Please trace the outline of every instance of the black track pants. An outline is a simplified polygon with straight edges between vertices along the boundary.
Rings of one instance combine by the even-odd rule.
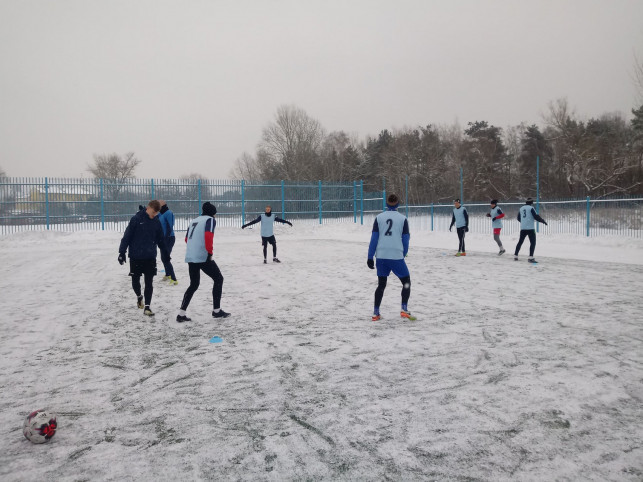
[[[214,281],[212,292],[213,300],[213,309],[219,309],[222,292],[223,277],[216,263],[212,259],[208,262],[200,263],[188,263],[189,268],[190,284],[185,293],[181,306],[181,310],[186,310],[194,294],[197,290],[200,284],[200,272],[202,271]]]
[[[533,257],[536,245],[536,232],[534,228],[530,230],[521,230],[519,240],[516,246],[514,255],[518,255],[524,241],[526,237],[529,237],[530,243],[530,257]]]

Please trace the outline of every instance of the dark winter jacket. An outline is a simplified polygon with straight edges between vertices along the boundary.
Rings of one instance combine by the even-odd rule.
[[[119,249],[119,253],[124,254],[129,248],[129,257],[133,259],[156,259],[157,255],[157,244],[163,255],[167,255],[162,226],[158,218],[158,216],[152,220],[144,209],[132,217],[121,241]]]

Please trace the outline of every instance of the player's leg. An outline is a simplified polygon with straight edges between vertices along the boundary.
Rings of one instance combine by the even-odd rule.
[[[378,279],[378,285],[375,292],[374,303],[374,310],[372,320],[376,321],[380,319],[380,307],[385,289],[387,284],[387,279],[391,271],[390,260],[376,258],[376,268]]]
[[[185,292],[181,306],[181,312],[185,312],[194,294],[197,290],[200,284],[200,267],[202,263],[188,263],[189,274],[190,280],[190,284]]]
[[[391,267],[393,272],[400,280],[402,284],[401,299],[401,317],[406,318],[411,318],[411,315],[408,309],[408,302],[411,290],[411,280],[409,271],[404,259],[392,261]]]
[[[280,261],[277,257],[277,248],[276,239],[274,235],[267,239],[272,246],[273,252],[273,262],[279,263]]]
[[[141,293],[141,285],[140,280],[142,273],[138,261],[130,258],[130,271],[129,275],[131,278],[131,282],[133,290],[137,297],[137,304],[138,308],[142,309],[144,308],[143,297]]]
[[[267,250],[268,238],[266,237],[262,237],[262,244],[263,250],[264,264],[267,263]]]
[[[229,314],[220,309],[220,305],[222,294],[222,287],[224,279],[217,264],[212,260],[202,265],[201,269],[214,281],[212,290],[213,302],[213,317],[227,317]]]
[[[530,258],[533,258],[534,256],[535,249],[536,245],[536,234],[535,230],[529,230],[528,235],[530,243]]]
[[[520,233],[519,240],[516,246],[514,255],[516,260],[518,257],[518,255],[524,241],[528,234],[528,230],[521,230]]]

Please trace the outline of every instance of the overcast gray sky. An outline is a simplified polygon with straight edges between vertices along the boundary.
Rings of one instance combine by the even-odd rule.
[[[239,0],[235,1],[199,0],[0,0],[0,166],[11,176],[89,176],[86,169],[94,153],[133,152],[143,161],[137,171],[138,177],[176,177],[196,171],[210,178],[227,178],[236,158],[246,151],[254,154],[263,126],[272,121],[279,105],[294,104],[321,122],[327,131],[342,130],[365,137],[386,128],[484,120],[501,127],[527,122],[541,124],[549,102],[565,96],[581,118],[618,110],[628,118],[637,101],[633,79],[635,54],[643,60],[643,0],[342,0]]]

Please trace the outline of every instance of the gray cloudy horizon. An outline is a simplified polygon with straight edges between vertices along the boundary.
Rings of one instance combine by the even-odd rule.
[[[195,172],[210,178],[227,178],[235,162],[245,151],[253,155],[263,129],[282,105],[297,105],[329,132],[341,130],[360,137],[376,136],[381,130],[431,124],[454,124],[483,120],[502,128],[523,123],[540,125],[549,103],[565,97],[581,119],[617,112],[628,118],[641,101],[634,82],[635,55],[643,61],[643,2],[639,0],[563,0],[555,1],[463,0],[450,2],[435,0],[366,1],[272,0],[259,1],[73,0],[3,0],[0,4],[0,165],[10,176],[90,177],[86,169],[94,154],[134,152],[143,161],[135,173],[139,177],[171,178]]]

